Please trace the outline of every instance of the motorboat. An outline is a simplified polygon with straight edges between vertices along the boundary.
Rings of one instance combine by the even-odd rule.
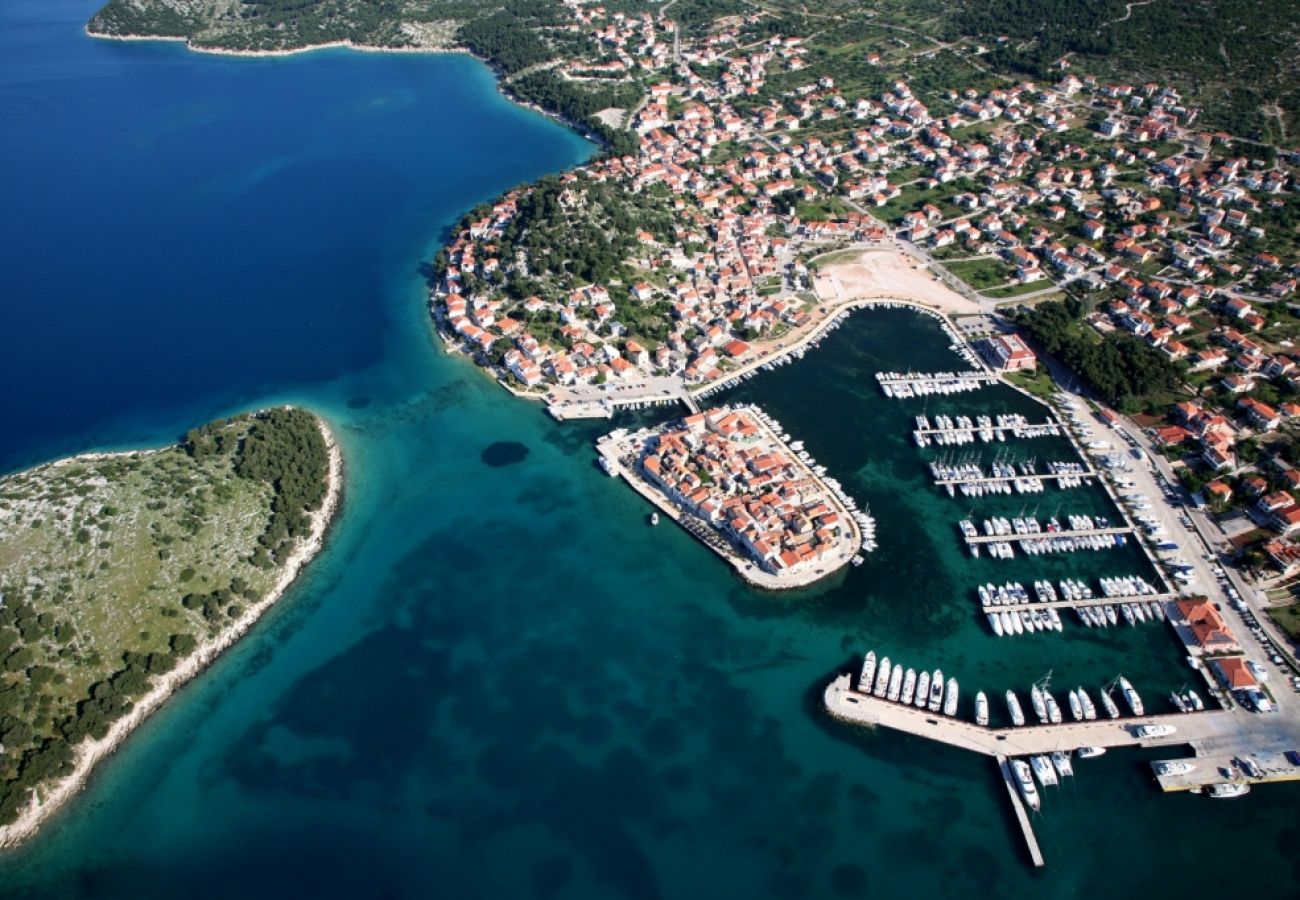
[[[886,693],[891,672],[891,664],[888,657],[884,657],[877,670],[873,694],[878,697],[884,697]]]
[[[1035,683],[1031,688],[1031,701],[1034,712],[1040,722],[1047,723],[1047,710],[1042,689]]]
[[[976,713],[976,723],[981,726],[987,726],[989,722],[989,707],[987,698],[984,692],[982,691],[977,693],[975,705]]]
[[[870,693],[873,687],[873,680],[876,672],[877,664],[877,658],[874,650],[869,652],[865,656],[858,683],[860,692]]]
[[[941,710],[944,688],[944,680],[942,670],[936,669],[932,674],[931,678],[929,699],[927,707],[930,712],[938,712]]]
[[[1041,806],[1041,800],[1031,774],[1030,766],[1021,760],[1012,760],[1010,764],[1021,794],[1026,804],[1034,811],[1038,811]]]
[[[902,665],[895,665],[891,673],[887,688],[886,699],[892,702],[898,701],[901,695],[902,681],[904,672]]]
[[[1124,676],[1119,676],[1118,681],[1121,692],[1134,715],[1139,716],[1144,716],[1144,708],[1140,697],[1130,683]]]
[[[931,677],[930,672],[922,671],[919,676],[918,682],[915,694],[915,705],[920,708],[925,708],[928,701],[929,689]]]
[[[1189,773],[1195,769],[1195,765],[1191,763],[1183,761],[1164,761],[1154,763],[1154,769],[1157,775],[1164,776],[1175,776]]]
[[[1062,751],[1055,751],[1050,754],[1051,763],[1061,778],[1073,776],[1072,766],[1068,754]]]
[[[958,693],[958,683],[955,677],[950,677],[947,682],[943,707],[943,714],[950,717],[956,716],[957,711],[959,694]]]
[[[904,705],[912,705],[915,692],[917,677],[916,671],[912,668],[908,668],[903,682],[900,700]]]
[[[1209,786],[1207,792],[1210,797],[1217,799],[1238,797],[1248,793],[1250,789],[1249,785],[1242,783],[1218,783]]]
[[[1085,759],[1098,757],[1106,754],[1106,748],[1093,746],[1079,747],[1075,754],[1080,758]]]
[[[1139,726],[1134,733],[1140,738],[1152,738],[1165,737],[1174,734],[1176,730],[1175,726],[1163,724],[1154,724],[1150,725]]]
[[[1015,726],[1023,726],[1025,723],[1025,718],[1020,704],[1016,695],[1013,690],[1008,690],[1005,696],[1008,709],[1012,721]]]

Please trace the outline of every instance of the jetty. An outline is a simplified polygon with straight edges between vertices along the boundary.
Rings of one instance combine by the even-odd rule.
[[[997,762],[1015,814],[1023,834],[1031,860],[1036,867],[1044,867],[1045,861],[1040,849],[1008,758],[1004,756],[997,756]]]
[[[830,681],[823,693],[824,707],[832,717],[851,724],[888,728],[991,757],[999,767],[1031,858],[1036,866],[1045,865],[1030,818],[1021,801],[1009,764],[1010,759],[1061,752],[1073,754],[1081,747],[1162,747],[1188,744],[1213,746],[1234,744],[1240,732],[1232,712],[1221,710],[1033,725],[996,729],[891,701],[854,689],[852,675],[845,673]],[[1173,725],[1169,734],[1143,735],[1143,726]]]
[[[994,604],[979,607],[983,612],[994,612],[1042,609],[1077,609],[1091,607],[1120,606],[1124,604],[1138,602],[1142,603],[1153,602],[1164,604],[1178,599],[1178,594],[1163,593],[1159,594],[1151,594],[1088,598],[1071,600],[1067,599],[1045,602],[1035,600],[1029,603],[1011,604]]]
[[[967,371],[927,373],[877,373],[876,378],[885,396],[898,399],[904,399],[922,396],[947,395],[972,391],[1001,382],[999,376],[988,371],[969,370]]]
[[[1130,526],[1118,526],[1083,530],[1042,531],[1043,532],[963,536],[967,544],[1009,543],[1050,539],[1083,538],[1132,534],[1136,530]]]

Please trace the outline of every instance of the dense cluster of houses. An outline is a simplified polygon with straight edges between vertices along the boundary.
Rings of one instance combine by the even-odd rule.
[[[639,137],[639,153],[600,161],[565,175],[567,208],[582,209],[586,188],[607,182],[657,197],[674,216],[672,234],[639,233],[629,265],[642,276],[610,298],[610,286],[550,282],[544,296],[513,302],[483,285],[527,267],[527,260],[500,259],[493,243],[514,217],[519,195],[509,194],[452,241],[448,273],[434,298],[447,332],[526,387],[591,384],[667,372],[694,383],[719,379],[769,337],[808,322],[810,311],[794,290],[806,283],[805,247],[886,239],[888,233],[874,217],[848,210],[801,220],[798,203],[826,202],[831,209],[878,208],[897,200],[904,187],[942,197],[904,213],[895,233],[921,246],[987,255],[1005,261],[1017,282],[1077,283],[1112,295],[1097,324],[1130,331],[1195,372],[1231,367],[1233,391],[1292,362],[1252,348],[1249,336],[1266,324],[1248,292],[1222,287],[1227,278],[1270,299],[1288,299],[1297,287],[1296,261],[1255,249],[1269,236],[1259,223],[1261,210],[1285,202],[1298,186],[1291,170],[1231,155],[1231,137],[1194,130],[1197,113],[1168,86],[1112,84],[1066,72],[1056,84],[1019,83],[987,90],[952,90],[923,102],[903,79],[871,97],[844,90],[829,74],[796,75],[807,66],[802,37],[742,35],[738,19],[688,39],[668,17],[621,12],[573,0],[574,25],[593,40],[607,62],[660,74],[628,124]],[[1196,309],[1213,305],[1233,322],[1215,345],[1194,349],[1186,343]],[[653,341],[633,332],[619,310],[623,303],[650,305],[666,320]],[[1251,423],[1277,421],[1289,415],[1242,396],[1241,414]],[[1212,468],[1231,467],[1230,443],[1210,439],[1204,448]],[[542,313],[561,326],[538,338],[526,324]],[[1084,124],[1094,129],[1091,141],[1073,142],[1059,136]],[[765,89],[774,69],[793,87],[778,94]],[[477,290],[465,291],[469,273]]]
[[[769,573],[795,575],[820,565],[843,550],[843,542],[851,533],[851,527],[837,511],[826,489],[791,457],[788,450],[746,410],[715,409],[687,417],[679,427],[671,427],[648,439],[638,464],[646,479],[678,506],[710,524]]]

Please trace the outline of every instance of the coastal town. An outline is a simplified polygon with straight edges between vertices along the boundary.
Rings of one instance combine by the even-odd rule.
[[[500,813],[461,835],[461,876],[505,850],[540,894],[687,895],[686,884],[654,878],[671,856],[650,834],[714,854],[689,831],[713,809],[728,840],[781,862],[775,880],[747,882],[718,867],[717,881],[758,893],[818,896],[807,870],[844,898],[878,892],[858,862],[909,840],[947,880],[976,861],[993,887],[1037,873],[1085,830],[1047,817],[1091,803],[1092,824],[1153,822],[1109,808],[1116,796],[1227,821],[1281,799],[1300,776],[1300,171],[1294,86],[1249,82],[1258,71],[1294,81],[1294,27],[1246,27],[1234,3],[1187,11],[1219,29],[1155,38],[1178,12],[1149,3],[798,4],[775,0],[523,0],[494,4],[373,4],[350,0],[108,0],[86,33],[122,41],[162,37],[205,52],[263,57],[325,47],[457,54],[505,97],[572,128],[510,110],[572,142],[553,175],[535,152],[527,182],[464,179],[474,164],[441,167],[487,197],[442,232],[408,299],[426,306],[440,354],[418,371],[398,352],[371,387],[345,373],[330,389],[359,465],[361,490],[401,502],[358,502],[336,563],[347,598],[383,593],[388,607],[360,608],[374,630],[277,657],[299,728],[273,709],[235,741],[252,749],[229,770],[313,768],[291,788],[345,776],[335,766],[388,739],[372,710],[342,718],[312,700],[392,669],[406,682],[377,688],[394,699],[446,691],[419,730],[466,780],[429,791],[410,821],[443,839],[467,797]],[[9,546],[42,540],[0,604],[10,710],[0,725],[0,847],[28,839],[133,728],[251,627],[321,548],[343,493],[342,454],[325,422],[290,409],[210,424],[156,454],[80,457],[8,479]],[[155,602],[114,617],[106,655],[88,644],[95,594],[128,571],[112,548],[129,524]],[[518,701],[494,679],[520,658],[537,667],[544,687]],[[1023,872],[999,873],[973,832],[1022,849]],[[470,423],[468,409],[488,395],[520,400],[521,415]],[[380,120],[409,87],[384,81],[361,106]],[[511,566],[487,571],[501,535],[525,533]],[[246,168],[250,192],[308,156]],[[996,806],[966,801],[980,786],[961,754],[977,754]],[[1285,37],[1248,59],[1240,33],[1272,30]],[[400,667],[368,665],[390,649],[438,655]],[[401,785],[437,783],[405,762],[384,768]],[[572,811],[554,799],[580,792],[611,803]],[[56,583],[53,572],[75,556],[81,582]],[[1103,890],[1075,873],[1058,894]],[[771,802],[766,821],[739,800],[752,794]],[[525,853],[517,823],[545,837]],[[378,450],[410,431],[410,453]],[[656,634],[640,619],[670,608]],[[110,485],[137,470],[129,496]],[[1071,846],[1075,869],[1094,851]],[[429,356],[428,334],[405,332]]]
[[[1048,406],[1048,421],[1032,426],[1023,417],[917,416],[917,449],[1065,435],[1073,453],[1045,462],[946,454],[928,463],[937,487],[965,498],[1101,487],[1112,506],[1108,516],[985,521],[960,523],[969,552],[997,558],[1137,546],[1149,574],[1084,580],[979,586],[980,610],[996,637],[1058,632],[1071,628],[1167,623],[1201,680],[1201,693],[1188,687],[1147,708],[1128,680],[1068,691],[1069,722],[1046,683],[1032,685],[1033,727],[1011,689],[1002,726],[982,690],[975,697],[973,726],[954,679],[868,657],[861,673],[839,676],[826,690],[827,711],[845,721],[898,729],[996,757],[1034,863],[1043,862],[1026,809],[1041,809],[1040,790],[1074,773],[1070,762],[1119,746],[1193,746],[1194,757],[1156,764],[1160,787],[1239,797],[1254,782],[1300,778],[1300,672],[1285,630],[1262,607],[1300,591],[1300,445],[1288,423],[1300,420],[1300,306],[1292,307],[1300,266],[1295,239],[1299,152],[1258,146],[1197,125],[1201,112],[1169,84],[1105,82],[1061,59],[1049,83],[999,78],[977,63],[987,48],[966,41],[922,52],[863,51],[860,66],[829,65],[802,35],[765,33],[761,15],[732,18],[688,35],[663,13],[633,15],[575,1],[572,24],[610,52],[601,75],[656,77],[637,108],[610,111],[637,135],[637,153],[605,156],[546,185],[521,188],[474,212],[446,248],[429,301],[441,334],[519,395],[543,400],[557,419],[613,416],[617,410],[682,403],[690,415],[665,427],[616,431],[598,443],[602,464],[719,554],[750,582],[771,589],[809,584],[860,558],[851,500],[796,464],[789,435],[765,433],[758,408],[699,410],[697,400],[802,355],[853,308],[896,302],[938,316],[965,365],[951,371],[875,373],[884,395],[906,402],[1009,384]],[[550,255],[555,237],[617,222],[632,229],[612,259],[582,271]],[[920,69],[942,57],[970,77],[918,90],[886,57]],[[1088,347],[1102,347],[1136,374],[1114,378]],[[1122,440],[1145,465],[1134,466],[1115,445]],[[594,70],[575,61],[567,70],[576,77]]]
[[[798,441],[791,445],[762,412],[753,408],[717,408],[687,416],[678,425],[634,433],[615,432],[601,440],[602,464],[610,475],[625,475],[626,481],[688,529],[697,528],[702,539],[732,563],[744,578],[769,590],[796,587],[816,581],[851,561],[862,562],[857,552],[874,547],[872,519],[822,479]]]

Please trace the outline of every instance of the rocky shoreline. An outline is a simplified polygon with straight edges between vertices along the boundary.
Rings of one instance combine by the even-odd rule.
[[[43,824],[86,784],[95,766],[103,759],[113,753],[124,740],[177,690],[200,673],[249,630],[285,592],[309,562],[319,553],[341,502],[344,481],[342,454],[328,424],[316,417],[329,452],[328,489],[322,506],[311,515],[311,531],[285,563],[278,579],[263,599],[252,605],[234,622],[201,644],[174,669],[158,678],[148,692],[135,703],[130,712],[113,722],[104,738],[85,741],[76,748],[73,769],[68,775],[41,791],[35,791],[32,800],[15,821],[0,827],[0,847],[14,847],[35,835]],[[107,454],[91,454],[66,460],[72,462],[92,456],[98,458]]]

